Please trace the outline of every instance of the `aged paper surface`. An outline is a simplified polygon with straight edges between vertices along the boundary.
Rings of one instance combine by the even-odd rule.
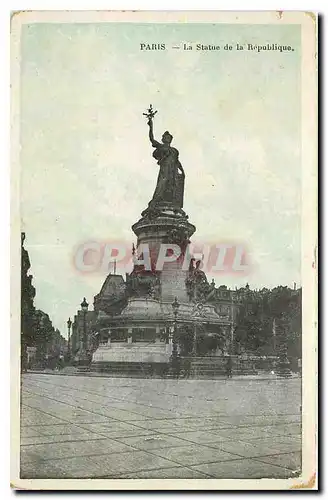
[[[51,12],[16,12],[11,19],[12,67],[12,379],[11,478],[13,487],[25,489],[169,490],[268,489],[316,488],[317,362],[317,74],[316,15],[300,12]]]

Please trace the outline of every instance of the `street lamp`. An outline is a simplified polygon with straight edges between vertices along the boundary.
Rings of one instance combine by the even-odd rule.
[[[288,378],[291,376],[290,363],[288,359],[288,352],[286,339],[287,335],[287,326],[284,320],[280,320],[278,324],[278,335],[279,333],[278,342],[278,346],[279,354],[278,363],[276,371],[278,376]]]
[[[89,305],[86,301],[85,296],[81,304],[81,308],[83,316],[83,332],[82,343],[80,340],[80,348],[79,352],[78,357],[79,370],[84,371],[88,370],[89,360],[87,349],[87,338],[86,321],[86,317],[88,309],[88,305]],[[79,316],[80,318],[80,313]]]
[[[197,356],[197,329],[199,325],[199,318],[203,315],[203,311],[204,305],[200,302],[198,302],[195,306],[195,307],[192,314],[194,321],[193,343],[193,347],[192,352],[193,356]]]
[[[180,304],[177,299],[177,297],[175,297],[174,302],[172,303],[173,313],[174,311],[175,321],[178,313],[178,310],[180,306]]]
[[[70,316],[67,322],[68,334],[68,350],[67,348],[68,359],[70,359],[70,350],[71,334],[71,330],[72,322],[70,318]]]
[[[174,326],[173,345],[173,349],[172,356],[175,357],[177,356],[177,317],[180,304],[177,299],[177,297],[175,297],[173,304],[172,302],[172,306],[174,317]]]
[[[88,309],[89,304],[87,302],[85,296],[81,304],[81,308],[83,313],[83,349],[85,352],[86,354],[87,347],[87,343],[86,324],[86,316]]]
[[[81,302],[81,307],[82,311],[87,312],[88,310],[88,308],[89,304],[87,302],[85,296],[82,303]]]
[[[234,312],[235,314],[234,297],[234,293],[232,290],[231,295],[231,316],[230,335],[230,356],[233,355],[234,355],[234,335],[235,319]]]

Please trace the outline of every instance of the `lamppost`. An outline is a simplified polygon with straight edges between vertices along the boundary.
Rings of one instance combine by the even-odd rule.
[[[197,319],[195,319],[194,324],[193,341],[192,355],[195,357],[196,357],[197,353]]]
[[[203,314],[204,305],[200,302],[198,302],[195,306],[194,310],[192,314],[192,315],[194,319],[194,323],[193,342],[193,346],[192,353],[194,357],[197,355],[197,331],[198,327],[200,324],[200,318]]]
[[[88,365],[89,361],[87,353],[87,340],[86,321],[86,317],[88,309],[88,304],[85,297],[84,298],[81,304],[81,308],[83,315],[83,334],[81,346],[79,356],[79,364],[81,367],[82,370],[84,366]]]
[[[277,361],[276,359],[277,355],[276,336],[276,318],[274,318],[273,321],[272,326],[272,330],[273,356],[273,371],[276,372]]]
[[[286,339],[287,331],[287,326],[285,321],[282,318],[279,322],[279,326],[278,330],[279,336],[279,343],[278,341],[279,349],[279,354],[278,363],[276,371],[278,376],[282,377],[287,378],[291,377],[290,363],[288,359],[288,352]]]
[[[173,342],[173,346],[172,357],[175,358],[177,357],[177,318],[178,312],[180,305],[177,299],[177,297],[175,297],[173,304],[172,302],[172,306],[174,317],[174,329]]]
[[[71,346],[70,347],[71,339],[71,330],[72,322],[70,318],[70,316],[67,322],[68,334],[68,345],[67,354],[68,360],[70,360],[70,356]]]
[[[235,292],[231,291],[231,316],[230,335],[230,356],[233,356],[234,354],[234,334],[235,320],[235,316],[234,297],[233,293]]]
[[[83,313],[83,349],[86,354],[87,348],[87,341],[86,322],[86,316],[88,309],[88,304],[85,297],[84,298],[81,304],[81,308]]]

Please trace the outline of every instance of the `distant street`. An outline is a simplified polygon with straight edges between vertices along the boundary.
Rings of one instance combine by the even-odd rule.
[[[284,478],[296,475],[301,466],[301,423],[301,378],[270,380],[253,379],[191,380],[139,379],[37,374],[23,374],[22,395],[21,446],[21,478],[271,478]]]

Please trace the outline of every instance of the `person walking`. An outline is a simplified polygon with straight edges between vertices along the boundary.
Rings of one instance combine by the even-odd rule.
[[[189,358],[185,358],[184,361],[184,378],[189,378],[190,376],[191,366],[191,362]]]
[[[174,356],[172,360],[172,367],[173,377],[177,379],[179,379],[180,375],[181,365],[181,360],[179,355],[175,356]]]
[[[227,362],[226,365],[226,374],[227,378],[232,378],[232,360],[231,356],[228,356]]]

